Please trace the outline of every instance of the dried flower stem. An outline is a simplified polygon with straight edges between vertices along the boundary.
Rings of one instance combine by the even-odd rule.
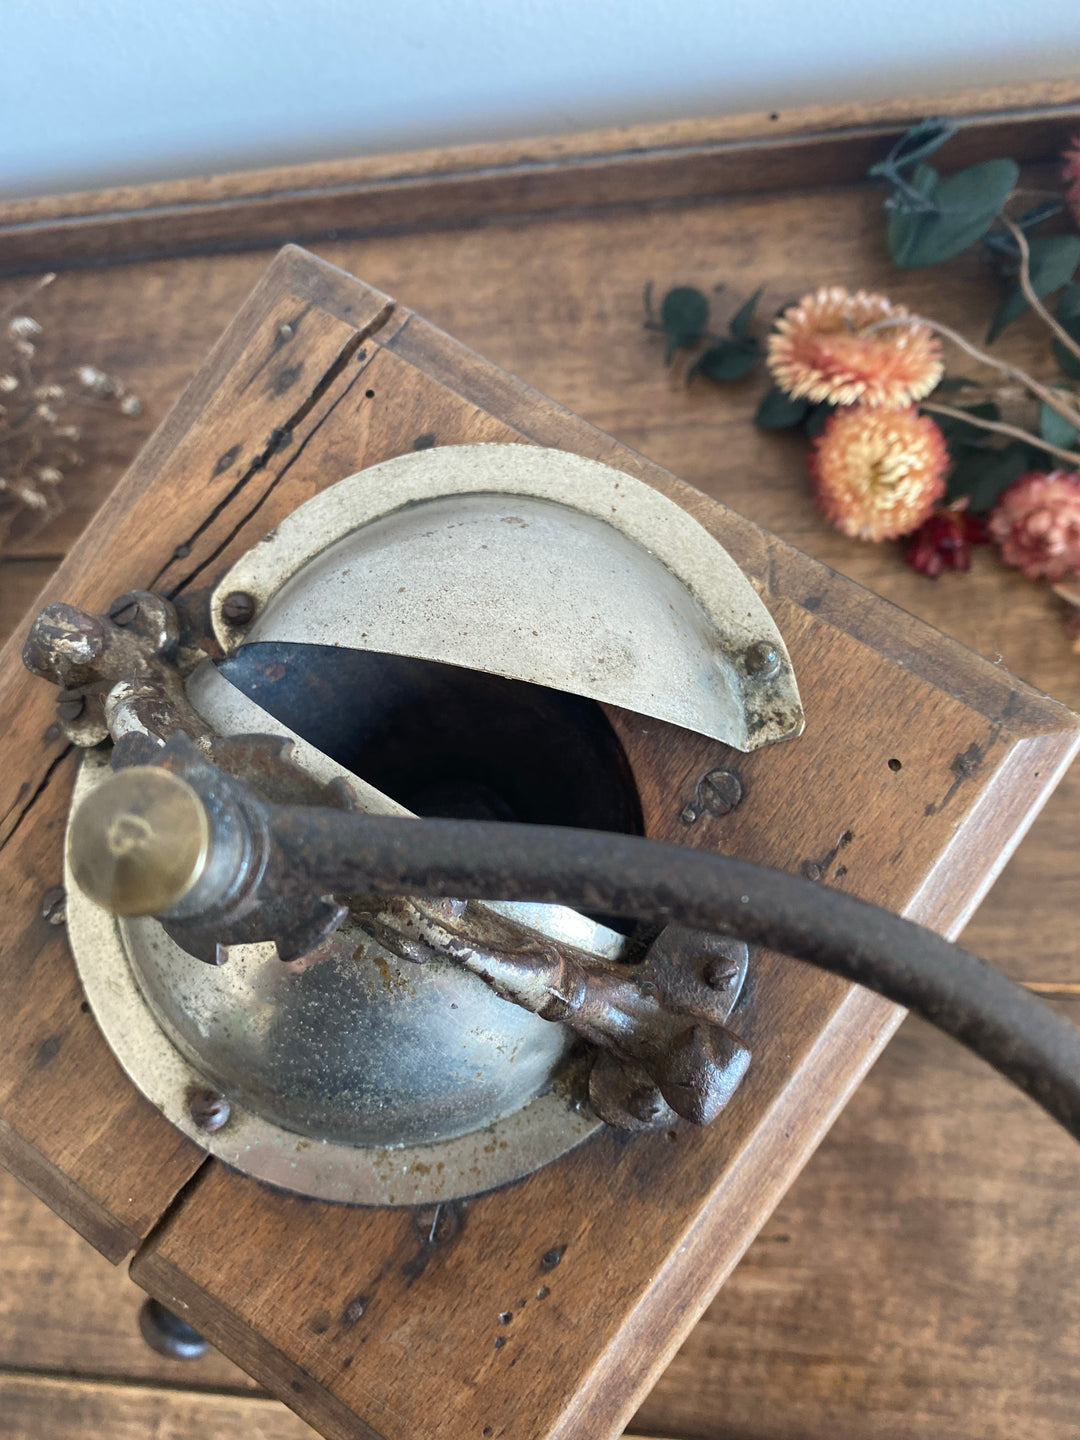
[[[15,311],[24,309],[29,301],[42,290],[55,281],[56,277],[56,272],[48,272],[38,278],[32,286],[16,295],[9,304],[0,309],[0,319],[4,319]]]
[[[43,328],[27,311],[29,301],[56,278],[47,273],[0,309],[0,547],[18,520],[24,523],[24,535],[39,527],[62,510],[62,488],[68,468],[81,463],[81,457],[69,442],[80,439],[80,426],[67,422],[70,406],[83,403],[97,410],[111,409],[126,417],[139,413],[139,399],[129,393],[122,382],[91,365],[74,367],[75,389],[65,377],[36,374],[36,342]]]
[[[981,363],[1006,375],[1020,383],[1073,426],[1080,431],[1080,411],[1074,410],[1060,399],[1060,393],[1042,385],[1024,371],[979,349],[958,332],[939,322],[923,316],[912,315],[905,317],[889,317],[877,322],[861,333],[868,334],[879,329],[910,324],[920,324],[928,327]]]
[[[1029,432],[1006,423],[975,416],[965,410],[924,400],[919,407],[928,412],[959,420],[981,429],[1018,439],[1053,454],[1066,461],[1075,468],[1080,468],[1080,452],[1069,451],[1035,436]]]
[[[1020,253],[1020,266],[1019,279],[1022,292],[1033,310],[1046,324],[1057,338],[1076,358],[1080,360],[1080,346],[1046,308],[1035,291],[1030,277],[1030,249],[1026,234],[1006,215],[1002,214],[1000,218],[1016,240]]]

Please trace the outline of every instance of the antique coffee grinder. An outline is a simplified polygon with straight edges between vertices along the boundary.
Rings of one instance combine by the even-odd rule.
[[[445,816],[641,834],[640,799],[602,703],[674,723],[745,751],[799,734],[804,717],[783,641],[758,596],[717,542],[677,506],[633,479],[583,458],[531,447],[488,445],[421,451],[334,484],[300,507],[220,579],[211,604],[222,660],[180,653],[173,607],[156,594],[133,592],[96,617],[56,604],[38,617],[25,651],[27,666],[88,702],[66,731],[86,751],[68,839],[70,941],[92,1008],[128,1075],[177,1126],[229,1164],[269,1182],[330,1200],[399,1205],[454,1199],[507,1182],[554,1159],[605,1122],[628,1128],[713,1119],[744,1075],[750,1054],[725,1024],[745,978],[743,941],[550,905],[357,893],[331,897],[315,851],[334,844],[331,833],[304,836],[287,862],[267,835],[263,804],[302,806],[314,822],[345,814]]]
[[[578,830],[641,835],[640,799],[601,703],[676,724],[744,751],[798,737],[805,720],[785,644],[758,596],[718,543],[679,508],[632,478],[576,456],[532,447],[483,445],[424,450],[335,483],[301,506],[221,577],[210,604],[222,659],[181,653],[174,609],[153,592],[126,593],[98,617],[57,603],[38,616],[23,654],[29,669],[86,702],[65,731],[86,752],[67,838],[69,939],[87,995],[112,1048],[135,1083],[183,1132],[233,1167],[281,1187],[328,1200],[395,1206],[458,1199],[509,1182],[557,1158],[603,1123],[630,1130],[714,1121],[745,1075],[751,1054],[727,1024],[745,979],[748,947],[730,913],[711,931],[655,921],[663,907],[642,898],[607,916],[610,900],[584,851],[576,890],[598,885],[592,912],[513,897],[538,882],[515,858],[511,833],[495,900],[483,875],[470,887],[470,827],[445,833],[464,883],[451,894],[411,878],[394,894],[394,865],[364,863],[365,816],[435,816],[487,822],[473,843],[500,842],[499,821],[538,826],[572,858]],[[816,942],[824,953],[831,918],[826,901]]]
[[[0,1154],[115,1259],[135,1250],[134,1278],[330,1436],[613,1436],[897,1021],[876,994],[916,1010],[977,1051],[1080,1135],[1080,1043],[1075,1027],[933,930],[955,931],[1077,747],[1076,717],[928,632],[562,412],[360,283],[296,250],[283,252],[197,383],[99,528],[28,630],[19,675],[9,665],[0,699],[11,728],[42,711],[48,681],[60,690],[41,768],[13,789],[13,854],[34,877],[65,864],[66,941],[9,906],[7,955],[46,955],[12,981],[29,1047],[0,1068]],[[335,355],[297,406],[273,369],[294,376],[320,347]],[[247,444],[254,457],[224,500],[205,486]],[[114,1121],[83,1124],[85,1075],[92,1069]],[[184,543],[157,535],[169,505],[184,509]],[[399,437],[413,410],[433,414],[412,450]],[[53,1067],[72,1025],[72,1072]]]

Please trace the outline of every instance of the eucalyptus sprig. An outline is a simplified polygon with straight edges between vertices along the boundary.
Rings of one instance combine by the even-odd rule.
[[[679,349],[699,352],[687,369],[687,384],[700,374],[717,383],[734,381],[742,378],[754,368],[763,354],[760,342],[751,332],[755,311],[764,287],[760,287],[739,308],[728,323],[728,335],[709,333],[710,302],[703,292],[692,286],[675,287],[664,295],[658,316],[653,305],[653,287],[650,281],[644,289],[645,328],[663,333],[666,338],[665,363],[670,364]]]

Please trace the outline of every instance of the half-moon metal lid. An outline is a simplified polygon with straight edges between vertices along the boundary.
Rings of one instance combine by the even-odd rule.
[[[791,663],[779,632],[753,587],[721,545],[695,519],[666,496],[623,472],[571,453],[525,445],[486,444],[439,448],[398,457],[348,477],[308,500],[235,564],[214,591],[212,610],[217,638],[228,654],[250,640],[317,643],[439,661],[562,690],[677,724],[746,751],[801,732],[803,714]],[[243,628],[230,623],[224,598],[238,591],[254,598],[255,619]]]

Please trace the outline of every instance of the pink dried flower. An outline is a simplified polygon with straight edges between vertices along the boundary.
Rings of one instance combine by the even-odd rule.
[[[1059,580],[1080,569],[1080,473],[1061,470],[1049,472],[1028,472],[1015,481],[1002,495],[990,517],[989,528],[992,539],[999,544],[1004,562],[1020,569],[1026,577]]]

